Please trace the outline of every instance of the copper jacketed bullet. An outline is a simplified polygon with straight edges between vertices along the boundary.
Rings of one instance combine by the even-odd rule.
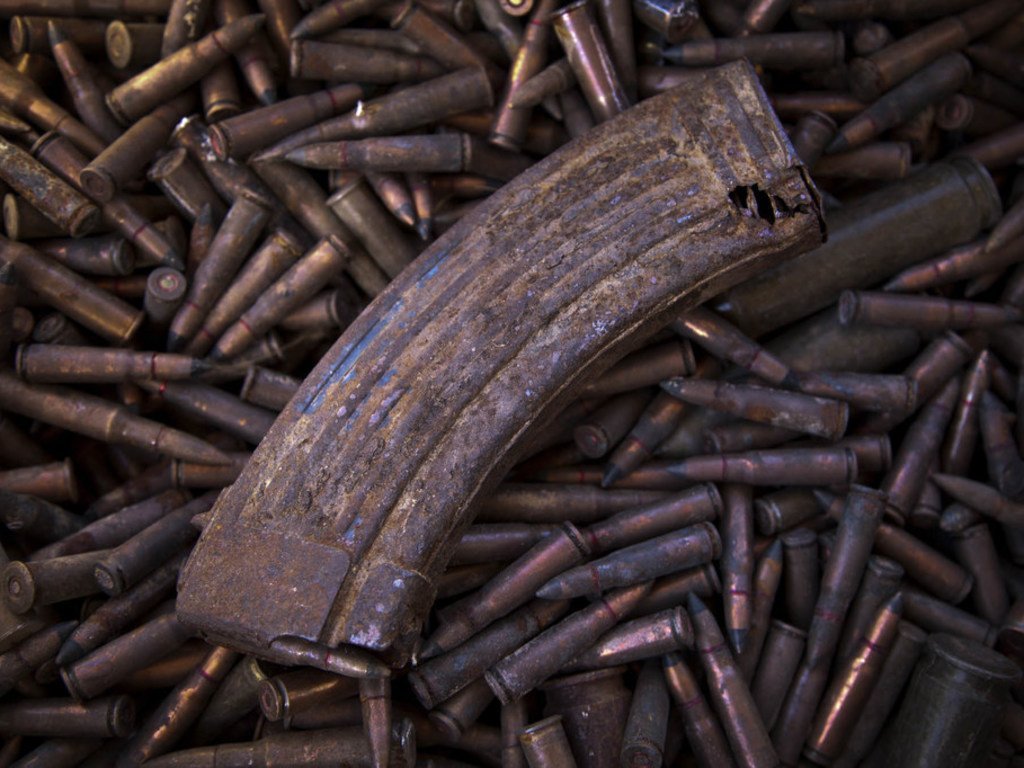
[[[820,764],[829,764],[842,753],[881,673],[885,659],[896,637],[902,612],[902,596],[897,593],[884,604],[852,655],[839,669],[821,703],[817,717],[809,735],[805,754],[813,761]]]
[[[941,465],[944,472],[951,474],[965,474],[968,468],[976,446],[979,428],[978,412],[982,393],[989,387],[991,353],[984,349],[974,360],[964,377],[958,401],[942,447],[941,456]]]
[[[70,634],[56,655],[56,662],[62,666],[71,664],[115,637],[134,622],[154,608],[172,592],[183,557],[176,557],[162,565],[131,589],[120,595],[107,601],[82,621]]]
[[[499,620],[446,653],[430,658],[409,674],[409,680],[417,697],[424,706],[431,707],[439,701],[443,701],[481,675],[490,666],[551,625],[567,612],[570,601],[554,601],[536,600],[506,617]]]
[[[752,584],[754,565],[753,541],[754,537],[754,516],[752,502],[752,492],[749,486],[729,484],[724,487],[723,534],[723,554],[720,565],[722,576],[725,626],[731,647],[736,654],[740,654],[745,646],[750,623],[752,607]]]
[[[759,712],[747,684],[726,644],[714,617],[699,598],[692,594],[688,597],[687,608],[694,626],[696,648],[703,667],[708,677],[711,702],[718,714],[734,755],[744,765],[777,766],[779,761]]]
[[[1009,599],[999,566],[999,557],[988,524],[982,523],[969,527],[957,534],[953,539],[953,549],[957,559],[973,576],[972,596],[976,612],[992,624],[1000,625],[1009,607]]]
[[[721,592],[721,583],[716,569],[712,563],[704,566],[661,577],[655,581],[650,592],[641,600],[636,609],[637,614],[643,615],[672,608],[681,604],[689,592],[693,592],[704,598],[711,598]]]
[[[664,656],[664,672],[670,693],[683,720],[686,736],[700,768],[730,768],[735,765],[732,753],[720,723],[706,701],[692,672],[679,654],[671,653]]]
[[[292,77],[337,82],[362,82],[378,84],[425,81],[440,76],[445,71],[434,59],[420,55],[408,54],[384,49],[310,40],[292,40],[290,46],[289,71]]]
[[[272,722],[282,721],[289,728],[293,717],[325,705],[332,700],[349,698],[357,695],[359,688],[358,680],[314,669],[297,669],[267,678],[258,685],[257,693],[259,706],[263,716]]]
[[[636,420],[650,399],[649,394],[642,390],[622,394],[612,398],[591,414],[573,430],[574,442],[585,457],[598,458],[604,455],[619,442]]]
[[[595,377],[580,389],[580,396],[598,398],[631,391],[646,386],[655,384],[672,377],[689,375],[695,371],[695,361],[692,348],[687,341],[677,341],[673,340],[649,346],[627,355],[606,371]],[[710,370],[710,364],[705,364],[704,370]]]
[[[670,327],[676,332],[708,350],[712,355],[733,362],[768,382],[776,385],[789,384],[790,369],[780,360],[719,315],[706,308],[701,307],[690,311],[671,323]]]
[[[754,500],[754,517],[758,533],[764,536],[773,536],[798,526],[802,523],[820,514],[820,509],[811,490],[787,488],[779,491],[775,491]]]
[[[186,150],[181,148],[171,150],[152,163],[146,177],[158,186],[164,194],[186,218],[195,222],[205,204],[210,207],[212,218],[218,222],[223,218],[225,210],[223,203],[206,177],[190,158]]]
[[[882,522],[875,536],[875,548],[877,552],[900,563],[908,575],[934,595],[955,604],[964,599],[972,587],[973,579],[970,573],[916,537],[900,528]]]
[[[238,20],[210,33],[196,42],[184,47],[112,90],[106,97],[107,105],[119,120],[126,124],[130,123],[148,112],[170,96],[176,95],[185,88],[201,79],[203,75],[247,42],[264,23],[265,16],[255,14]]]
[[[163,613],[156,618],[98,648],[86,656],[62,668],[61,676],[67,688],[76,699],[90,699],[106,691],[133,671],[143,668],[182,645],[192,632],[179,622],[173,613]]]
[[[992,392],[986,392],[982,394],[979,418],[982,437],[989,476],[1001,493],[1017,501],[1024,500],[1024,463],[1010,429],[1013,418],[1008,410]]]
[[[623,623],[601,636],[593,646],[578,656],[571,665],[571,669],[603,668],[632,662],[692,647],[693,643],[693,633],[688,615],[679,605]]]
[[[302,382],[286,374],[259,366],[251,366],[248,370],[239,396],[247,402],[277,411],[283,410]]]
[[[337,237],[329,236],[318,243],[297,261],[255,301],[249,309],[232,325],[218,339],[211,352],[212,358],[221,360],[233,357],[244,351],[291,311],[313,296],[333,277],[339,273],[351,257],[351,252]]]
[[[572,67],[578,83],[596,120],[602,122],[611,118],[629,106],[629,100],[599,27],[593,17],[589,0],[578,0],[552,13],[552,25]]]
[[[832,657],[839,643],[843,622],[855,597],[873,547],[875,533],[885,506],[885,497],[882,492],[861,486],[853,486],[847,496],[832,553],[825,564],[821,582],[821,588],[814,609],[807,640],[807,659],[812,665],[827,664]]]
[[[616,447],[607,461],[601,483],[604,488],[611,485],[618,479],[639,467],[653,452],[664,438],[671,433],[688,407],[665,391],[659,391],[641,414],[629,432]]]
[[[832,440],[838,439],[845,433],[848,416],[848,406],[840,401],[767,388],[694,379],[673,378],[662,383],[662,388],[684,401],[722,411],[754,421],[762,421],[776,426],[793,429]]]
[[[23,414],[100,440],[136,445],[166,453],[174,457],[214,464],[225,463],[227,459],[222,452],[204,441],[189,434],[134,415],[119,405],[95,396],[60,387],[26,384],[9,373],[0,372],[0,401],[7,410]]]
[[[364,179],[358,176],[352,181],[339,187],[328,200],[328,204],[343,223],[351,229],[383,271],[392,279],[414,258],[417,252],[408,238],[397,226]]]
[[[0,518],[8,529],[25,536],[33,541],[50,542],[72,535],[84,526],[84,519],[42,499],[7,490],[0,491]]]
[[[694,567],[718,558],[721,552],[721,541],[715,528],[707,522],[698,524],[617,550],[606,556],[569,570],[551,580],[537,590],[537,595],[546,599],[557,599],[586,595],[593,596],[608,589],[633,585],[676,571]]]
[[[1016,527],[1024,527],[1024,504],[1016,503],[1002,495],[992,486],[962,477],[937,473],[932,476],[932,480],[946,493],[971,509],[982,512],[987,516],[1004,524]]]
[[[945,330],[965,330],[975,328],[986,328],[1021,321],[1021,314],[1018,308],[986,303],[945,299],[937,297],[862,291],[847,291],[842,294],[839,305],[840,321],[845,324],[860,323],[907,326],[925,332],[935,332]]]
[[[42,499],[55,502],[78,502],[78,487],[70,458],[64,461],[0,471],[0,490],[30,495]]]
[[[200,714],[219,684],[229,672],[238,658],[239,653],[220,646],[214,646],[203,661],[186,677],[149,716],[123,751],[118,761],[118,766],[134,766],[167,752],[177,743]]]
[[[245,657],[229,672],[211,698],[194,725],[190,739],[190,744],[203,745],[218,737],[229,727],[235,724],[247,713],[256,708],[259,687],[268,679],[258,660],[252,657]]]
[[[901,768],[913,765],[936,764],[958,768],[984,763],[994,743],[1008,699],[1007,688],[1020,680],[1020,669],[1005,656],[973,642],[943,634],[930,636],[904,696],[903,702],[883,740],[881,751],[885,764]]]
[[[677,462],[662,462],[652,466],[653,474],[671,484],[703,481],[744,483],[754,485],[845,485],[853,481],[857,473],[856,453],[847,448],[782,448],[712,456],[697,456]]]
[[[639,600],[650,588],[649,582],[613,591],[546,630],[491,667],[485,674],[488,684],[503,703],[519,698],[544,680],[595,640],[601,634],[627,615]]]
[[[803,629],[809,629],[811,624],[820,586],[817,544],[817,535],[807,528],[796,528],[780,537],[785,552],[785,567],[783,572],[785,608],[789,622]]]

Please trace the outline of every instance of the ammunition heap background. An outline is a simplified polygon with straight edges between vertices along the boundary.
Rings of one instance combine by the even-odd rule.
[[[0,239],[0,512],[7,560],[0,613],[0,765],[209,765],[251,765],[714,766],[779,764],[998,766],[1024,762],[1024,418],[1014,418],[1024,400],[1024,4],[1016,0],[711,0],[599,0],[558,13],[555,0],[431,0],[405,5],[387,0],[261,0],[258,10],[245,0],[0,0],[11,33],[0,72],[0,177],[6,238]],[[531,163],[638,100],[686,82],[695,70],[745,57],[752,62],[826,203],[831,243],[680,318],[587,386],[489,499],[455,551],[414,669],[395,670],[392,683],[265,663],[200,641],[173,615],[175,577],[220,489],[231,483],[304,376],[351,321],[421,249]],[[537,578],[536,553],[582,541],[516,604],[493,598],[510,580]],[[754,191],[733,203],[752,215],[769,215]],[[558,670],[522,662],[558,649]]]

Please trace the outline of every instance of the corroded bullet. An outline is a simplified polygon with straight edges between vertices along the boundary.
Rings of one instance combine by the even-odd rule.
[[[913,411],[917,404],[917,383],[906,376],[849,372],[810,371],[796,373],[796,386],[801,392],[845,401],[858,408],[871,411]]]
[[[480,139],[469,134],[452,133],[375,138],[311,144],[286,152],[285,159],[303,167],[317,169],[341,169],[384,172],[476,173],[501,180],[508,180],[525,170],[532,163],[528,158],[493,147]]]
[[[700,567],[665,576],[656,580],[650,592],[641,600],[636,609],[636,614],[643,615],[672,608],[681,604],[689,592],[693,592],[704,598],[710,598],[721,592],[721,583],[715,567],[711,563]]]
[[[630,431],[615,448],[607,462],[601,484],[604,487],[610,486],[621,477],[638,468],[653,452],[664,438],[672,432],[688,406],[664,391],[659,391],[638,418]]]
[[[679,605],[623,623],[601,636],[593,646],[578,656],[568,668],[572,670],[609,667],[658,656],[664,653],[691,648],[693,644],[693,631],[688,616]]]
[[[930,104],[937,103],[955,93],[965,84],[971,73],[970,63],[961,53],[948,53],[914,74],[875,101],[861,113],[843,125],[827,148],[828,153],[840,152],[861,146],[888,129],[900,124]]]
[[[364,102],[359,110],[326,120],[294,134],[272,146],[265,154],[275,157],[282,156],[288,151],[311,143],[355,138],[372,135],[393,135],[441,120],[448,116],[469,110],[490,107],[493,103],[493,91],[485,73],[478,68],[467,68]]]
[[[561,715],[553,715],[523,728],[519,734],[519,741],[530,768],[575,768],[576,763],[563,727]]]
[[[527,764],[526,757],[519,743],[519,733],[527,726],[528,718],[527,701],[523,698],[501,707],[501,713],[500,717],[502,741],[501,762],[501,768],[526,768]]]
[[[485,674],[488,684],[503,703],[519,698],[547,678],[630,612],[639,600],[651,588],[649,582],[612,591],[583,609],[572,614],[532,639],[489,669]]]
[[[569,570],[549,581],[537,590],[537,596],[547,599],[559,599],[584,595],[594,596],[608,589],[634,585],[672,572],[689,568],[717,559],[721,552],[721,541],[715,528],[707,522],[698,524],[617,550],[606,556]]]
[[[92,522],[33,552],[29,559],[35,561],[109,548],[116,546],[159,519],[168,512],[187,502],[189,497],[184,491],[167,491],[152,498],[124,508],[108,516]]]
[[[29,495],[52,502],[78,502],[78,487],[71,460],[67,459],[63,461],[0,471],[0,490]]]
[[[905,694],[902,704],[883,739],[881,751],[885,764],[901,768],[912,765],[937,764],[958,768],[984,763],[997,735],[1009,698],[1006,690],[1020,679],[1020,669],[1006,657],[977,643],[943,634],[937,634],[930,637]]]
[[[695,755],[700,768],[730,768],[735,765],[731,751],[720,723],[708,705],[692,672],[679,654],[671,653],[665,655],[663,663],[666,681],[684,725],[688,742]]]
[[[847,496],[832,552],[825,563],[821,586],[808,633],[806,657],[811,665],[827,665],[834,654],[840,640],[843,622],[854,599],[870,556],[877,527],[881,520],[886,502],[885,494],[872,488],[854,485]]]
[[[630,427],[634,424],[650,398],[647,392],[640,390],[622,394],[612,398],[591,414],[572,431],[575,443],[584,456],[591,458],[598,458],[604,455],[620,441]]]
[[[165,326],[172,320],[185,296],[187,289],[187,281],[185,277],[180,271],[167,267],[158,267],[147,276],[146,291],[143,304],[146,315],[153,324],[160,326]]]
[[[107,105],[118,119],[127,124],[147,113],[168,97],[175,95],[200,79],[217,64],[246,43],[263,24],[266,17],[256,14],[238,20],[210,33],[196,42],[184,47],[112,90],[106,97]]]
[[[271,145],[275,142],[321,121],[345,112],[368,94],[365,88],[354,84],[344,84],[333,86],[313,93],[301,95],[267,106],[247,111],[210,126],[210,147],[219,159],[242,158]]]
[[[160,704],[140,726],[138,731],[121,753],[117,765],[122,767],[138,765],[170,750],[182,737],[198,717],[218,686],[238,659],[239,653],[220,646],[214,646],[206,657]]]
[[[116,596],[138,583],[197,537],[199,532],[190,524],[193,517],[210,509],[216,500],[217,492],[210,492],[169,513],[121,544],[105,553],[94,565],[94,580],[107,595]]]
[[[82,703],[67,699],[27,699],[14,703],[0,704],[0,733],[49,737],[93,738],[126,737],[134,729],[136,712],[134,701],[127,695],[105,697]]]
[[[131,125],[99,155],[90,162],[79,174],[80,184],[90,197],[102,201],[108,201],[129,182],[140,176],[158,150],[164,146],[176,122],[191,112],[194,106],[194,96],[187,92],[161,105]]]
[[[93,237],[81,238],[60,238],[34,241],[33,246],[76,271],[85,274],[108,276],[126,276],[135,270],[135,255],[132,246],[117,233]]]
[[[706,308],[698,308],[688,312],[669,325],[674,331],[707,349],[711,354],[739,365],[764,380],[776,385],[789,384],[790,369],[780,360],[719,315]]]
[[[33,124],[49,131],[57,131],[66,137],[81,149],[92,154],[97,154],[103,150],[104,142],[89,128],[74,118],[65,110],[46,96],[36,83],[5,60],[0,65],[0,106],[6,107]]]
[[[775,722],[787,691],[794,678],[803,655],[807,633],[796,627],[778,620],[773,620],[765,642],[763,653],[763,663],[759,664],[750,685],[751,693],[762,717],[766,728],[771,729]]]
[[[771,733],[773,742],[780,757],[784,764],[796,764],[799,758],[822,696],[829,682],[828,667],[812,667],[805,662],[801,662],[784,699]]]
[[[192,221],[196,221],[204,205],[209,206],[212,218],[218,222],[223,218],[225,210],[223,203],[203,173],[190,158],[186,150],[180,147],[171,150],[152,163],[146,177],[158,186],[167,198],[172,201],[179,211]]]
[[[77,190],[67,184],[48,168],[19,147],[0,136],[0,178],[21,195],[34,207],[62,229],[76,238],[95,230],[99,223],[99,211],[94,204]]]
[[[904,596],[906,618],[929,632],[942,632],[959,636],[989,646],[995,645],[999,630],[988,622],[972,613],[929,595],[917,588],[907,584],[901,590]]]
[[[293,40],[290,45],[289,70],[292,77],[337,82],[361,82],[379,84],[426,81],[441,76],[444,70],[433,58],[383,49],[312,40]]]
[[[842,753],[881,673],[885,659],[896,637],[903,607],[901,594],[896,594],[884,604],[850,658],[841,666],[825,694],[808,738],[805,753],[813,762],[828,765]]]
[[[626,392],[654,384],[675,376],[686,376],[694,373],[696,366],[692,348],[688,342],[675,340],[649,346],[627,355],[610,368],[594,378],[579,390],[580,397],[597,398]],[[712,367],[709,362],[701,369],[709,373]]]
[[[621,765],[630,767],[643,765],[658,768],[662,765],[669,718],[669,696],[661,662],[657,660],[649,660],[642,668],[638,677],[623,738],[623,744],[620,756]]]
[[[167,754],[147,762],[154,768],[212,768],[223,765],[242,765],[257,768],[292,765],[367,765],[368,745],[360,727],[337,727],[314,730],[276,733],[254,742],[232,743],[189,749]],[[397,753],[393,764],[415,765],[416,761],[415,734],[407,720],[396,724],[393,736],[393,749]]]
[[[654,471],[651,476],[664,477],[669,483],[687,483],[701,481],[743,483],[753,485],[845,485],[853,481],[857,473],[857,455],[849,448],[781,448],[722,455],[698,456],[676,462],[662,462],[650,465]]]
[[[444,650],[450,650],[470,637],[476,631],[525,602],[553,575],[589,556],[593,550],[575,526],[567,522],[512,563],[480,590],[447,607],[439,612],[440,625],[427,641],[422,652],[425,657]]]
[[[210,699],[208,704],[195,723],[190,739],[190,744],[203,745],[218,737],[229,727],[236,723],[247,713],[256,708],[259,688],[265,680],[269,679],[256,658],[245,657],[233,667]]]
[[[299,380],[284,373],[259,366],[251,366],[248,370],[239,396],[245,401],[273,410],[279,411],[283,409],[301,384]]]
[[[432,709],[428,715],[430,722],[451,740],[457,742],[467,734],[494,699],[494,695],[482,677],[481,677]]]
[[[565,614],[569,606],[569,601],[552,601],[536,600],[502,619],[497,621],[448,652],[425,661],[409,674],[409,680],[420,702],[427,708],[446,699],[478,677],[490,666],[548,627]]]
[[[718,714],[734,755],[745,765],[777,766],[778,759],[760,714],[739,668],[727,647],[715,619],[700,599],[691,593],[687,601],[687,608],[693,622],[696,646],[703,667],[708,677],[711,702]]]
[[[82,528],[85,522],[81,516],[73,514],[43,499],[8,490],[0,490],[0,518],[8,529],[37,542],[46,542],[55,541],[71,535]]]
[[[350,228],[382,270],[393,280],[418,253],[406,236],[395,224],[362,177],[358,177],[338,188],[326,202],[343,223]]]
[[[353,21],[386,5],[387,0],[331,0],[312,10],[295,25],[291,33],[292,38],[316,37],[348,25]]]
[[[923,332],[936,332],[944,330],[965,330],[975,328],[987,328],[1021,321],[1021,312],[1018,308],[986,303],[946,299],[937,297],[862,291],[844,291],[839,300],[840,322],[844,324],[863,323],[912,327]]]
[[[779,585],[782,579],[784,551],[782,542],[777,538],[758,560],[753,579],[753,602],[750,627],[746,646],[737,658],[745,680],[751,680],[758,665],[769,629],[772,611]]]
[[[409,228],[415,228],[417,224],[416,210],[410,190],[399,175],[383,173],[369,172],[365,176],[374,191],[390,212],[401,222]]]
[[[16,613],[22,614],[37,606],[47,605],[96,593],[98,588],[91,576],[95,564],[107,554],[107,549],[98,551],[31,562],[14,561],[7,564],[3,571],[4,601]]]
[[[945,492],[958,501],[974,510],[982,512],[989,517],[1010,526],[1019,527],[1024,526],[1024,504],[1016,503],[1002,495],[992,486],[962,477],[936,473],[931,476],[931,480]]]
[[[630,102],[598,25],[593,17],[589,0],[578,0],[552,13],[552,25],[569,61],[581,90],[595,118],[600,122],[606,121],[629,106]]]
[[[208,365],[197,359],[184,355],[155,352],[138,352],[131,350],[51,344],[32,344],[19,346],[15,364],[17,374],[29,382],[56,383],[90,383],[113,382],[134,378],[185,379],[193,378],[208,370]]]
[[[940,56],[963,47],[973,38],[997,27],[1018,11],[1015,4],[1006,0],[991,0],[956,15],[947,16],[923,27],[863,59],[856,59],[852,62],[850,76],[853,91],[862,98],[876,98],[907,79]]]
[[[139,260],[149,259],[151,263],[181,267],[181,256],[174,244],[165,234],[153,225],[151,213],[145,214],[133,200],[123,195],[115,195],[112,199],[102,204],[101,208],[104,222],[112,229],[120,233],[136,247]],[[87,159],[69,140],[54,132],[50,132],[41,137],[32,147],[32,153],[68,182],[77,185],[80,172],[88,163]]]
[[[573,752],[583,764],[601,768],[617,766],[630,703],[629,693],[624,683],[624,669],[620,667],[557,677],[541,686],[546,702],[544,713],[561,715],[568,740]]]
[[[5,634],[3,641],[5,647],[17,643],[15,647],[0,654],[0,692],[6,693],[18,683],[46,662],[52,660],[57,650],[65,639],[76,626],[76,622],[71,621],[45,626],[38,616],[31,615],[23,618],[19,627],[10,627],[11,622],[5,620]]]
[[[136,70],[148,67],[160,60],[160,45],[162,38],[164,25],[154,23],[117,21],[111,21],[106,30],[105,39],[107,56],[111,63],[119,69],[127,69]]]
[[[299,332],[308,331],[344,329],[356,318],[365,304],[361,298],[355,294],[354,288],[347,287],[333,290],[322,291],[315,297],[294,310],[281,320],[279,325],[282,330]]]
[[[337,237],[329,236],[322,240],[297,261],[277,280],[222,334],[211,351],[211,357],[221,360],[236,356],[245,350],[291,311],[313,296],[334,276],[339,273],[351,256],[350,250]]]
[[[470,526],[462,535],[457,544],[450,563],[456,565],[484,562],[507,562],[521,556],[539,541],[548,536],[556,530],[556,526],[507,523],[488,524],[484,523]]]
[[[875,548],[877,552],[900,563],[908,575],[934,595],[955,604],[964,599],[972,587],[973,579],[970,573],[916,537],[900,528],[883,523],[879,527],[875,537]]]
[[[687,402],[725,412],[747,419],[796,430],[833,440],[840,438],[845,433],[849,407],[841,401],[761,387],[693,379],[674,378],[661,383],[662,389]]]
[[[754,517],[758,533],[764,536],[773,536],[793,528],[821,513],[815,498],[810,490],[795,488],[787,488],[779,491],[774,491],[753,501]]]
[[[791,70],[827,68],[843,62],[845,49],[842,35],[834,32],[793,32],[757,35],[749,37],[718,38],[688,41],[665,51],[665,58],[671,63],[694,67],[704,67],[720,65],[741,58],[747,58],[752,63],[775,69]]]
[[[128,591],[105,602],[81,622],[70,634],[56,655],[56,662],[62,666],[71,664],[115,637],[134,622],[154,608],[173,591],[179,569],[184,559],[183,555],[169,560]]]
[[[241,100],[238,83],[233,69],[228,62],[221,62],[202,78],[200,85],[203,113],[207,123],[213,123],[241,113]]]
[[[754,566],[753,540],[754,536],[754,518],[751,487],[729,484],[724,487],[723,500],[722,543],[723,553],[720,565],[722,577],[725,625],[731,648],[738,655],[744,649],[749,628],[752,608],[752,582]]]
[[[138,446],[159,451],[178,458],[212,464],[227,463],[227,457],[219,450],[204,441],[189,434],[131,414],[127,409],[101,398],[61,387],[26,384],[8,372],[0,372],[0,401],[7,410],[25,415],[99,440]]]
[[[908,430],[893,461],[893,465],[882,482],[881,489],[887,496],[887,513],[901,523],[910,512],[919,497],[933,458],[937,455],[948,424],[952,416],[959,389],[958,381],[951,380],[924,408]]]
[[[989,372],[991,355],[987,350],[983,350],[974,360],[964,377],[956,407],[941,450],[941,467],[945,473],[957,475],[966,474],[976,446],[979,428],[979,413],[981,394],[988,389],[990,378]]]
[[[391,27],[415,42],[424,53],[447,69],[454,70],[466,67],[479,67],[485,69],[490,65],[484,56],[466,42],[446,21],[411,1],[399,4],[390,21]]]
[[[999,558],[989,527],[984,522],[967,528],[953,537],[953,550],[956,558],[973,576],[972,596],[976,612],[992,624],[1000,625],[1009,607],[1009,599],[1004,581],[1000,573]]]
[[[145,667],[182,645],[193,633],[179,622],[174,614],[165,612],[132,631],[122,635],[82,658],[61,668],[61,676],[69,692],[78,700],[90,699],[106,691],[132,672]]]
[[[811,625],[820,587],[817,545],[817,535],[807,528],[800,527],[788,532],[780,537],[784,548],[785,562],[783,577],[785,579],[784,594],[786,614],[791,623],[805,630]]]
[[[794,148],[801,159],[808,167],[814,167],[834,136],[837,129],[836,122],[828,115],[823,112],[811,111],[800,117],[792,132],[792,139]]]
[[[1000,205],[988,178],[980,166],[936,163],[909,178],[863,198],[831,214],[829,242],[810,253],[794,258],[724,293],[714,308],[746,333],[756,337],[823,308],[835,300],[843,289],[868,288],[911,264],[972,239],[998,218]],[[909,223],[924,215],[931,225],[915,231]],[[904,239],[913,234],[913,247]],[[920,399],[930,396],[921,392]]]
[[[260,710],[270,723],[282,721],[286,727],[290,727],[292,717],[301,713],[324,705],[335,699],[348,698],[357,695],[359,688],[357,680],[315,669],[297,669],[267,678],[259,684],[257,692]]]
[[[264,225],[270,217],[270,203],[255,194],[236,198],[190,283],[186,298],[171,324],[168,336],[168,348],[173,351],[180,349],[196,334],[213,305],[222,294],[227,284],[236,273],[260,235]]]
[[[226,432],[254,445],[258,443],[269,430],[274,416],[264,409],[245,403],[236,396],[216,387],[194,382],[139,380],[139,386],[177,410],[187,413],[202,421],[218,426]]]
[[[1010,429],[1012,418],[1007,408],[991,392],[984,392],[981,397],[979,419],[989,476],[1002,494],[1016,501],[1024,500],[1024,463]]]

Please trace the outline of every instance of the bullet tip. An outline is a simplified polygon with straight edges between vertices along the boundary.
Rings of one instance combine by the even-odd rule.
[[[51,20],[47,25],[47,31],[48,37],[51,47],[55,46],[67,40],[67,38],[63,30],[60,25]]]
[[[416,230],[421,240],[428,241],[431,235],[431,224],[429,220],[420,219],[416,224]]]
[[[85,656],[85,651],[79,644],[72,640],[66,640],[56,655],[55,660],[57,665],[62,667],[70,664]]]
[[[268,87],[256,95],[258,99],[263,105],[268,106],[274,104],[277,100],[277,92],[275,87]]]
[[[173,332],[168,333],[167,350],[171,352],[178,352],[184,348],[187,343],[188,339]]]
[[[837,134],[826,148],[825,153],[828,154],[833,154],[842,152],[850,149],[848,141],[842,134]]]
[[[537,590],[535,594],[539,598],[549,600],[556,600],[565,598],[561,585],[553,580],[545,584]]]
[[[440,655],[444,650],[431,638],[424,641],[421,646],[419,652],[419,657],[421,661]]]
[[[689,592],[687,595],[687,611],[693,616],[707,610],[706,606],[700,598],[693,592]]]
[[[749,632],[745,629],[728,629],[728,635],[729,641],[735,656],[742,654],[745,649]]]
[[[622,477],[623,473],[622,469],[618,466],[614,464],[610,464],[606,468],[603,474],[600,484],[602,488],[607,488],[611,486]]]

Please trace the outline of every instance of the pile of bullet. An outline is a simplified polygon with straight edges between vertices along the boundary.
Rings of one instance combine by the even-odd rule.
[[[0,543],[0,766],[495,766],[519,768],[702,766],[1024,766],[1024,1],[998,0],[325,0],[18,0],[0,0],[10,39],[0,44]],[[221,490],[231,484],[307,374],[349,323],[434,239],[534,162],[637,102],[738,57],[750,60],[825,202],[829,241],[688,311],[586,386],[533,444],[460,538],[413,662],[397,670],[368,655],[318,658],[296,637],[293,668],[206,643],[174,615],[175,581]],[[725,204],[770,221],[773,211],[754,188]]]

